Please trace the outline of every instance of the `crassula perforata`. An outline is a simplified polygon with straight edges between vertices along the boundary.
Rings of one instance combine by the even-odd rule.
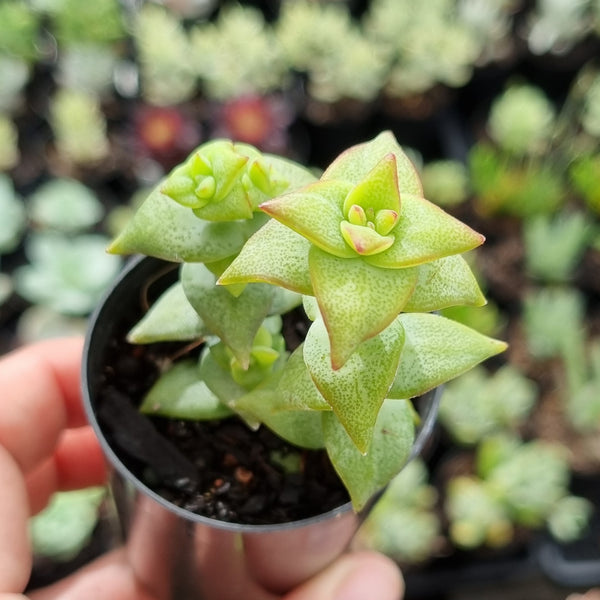
[[[204,340],[199,361],[188,359],[167,370],[150,391],[141,408],[149,413],[188,419],[240,417],[253,429],[264,425],[300,448],[325,448],[358,510],[402,468],[408,458],[414,437],[415,415],[411,400],[505,349],[505,344],[434,313],[453,304],[480,305],[486,303],[475,278],[462,254],[482,244],[483,237],[424,198],[418,174],[391,133],[385,131],[374,139],[346,150],[317,178],[310,170],[280,157],[264,154],[249,146],[219,139],[203,145],[157,186],[110,249],[114,253],[142,253],[181,263],[179,280],[157,302],[129,334],[131,344],[171,340]],[[282,316],[298,306],[303,306],[309,325],[305,340],[293,350],[286,348],[281,328]]]

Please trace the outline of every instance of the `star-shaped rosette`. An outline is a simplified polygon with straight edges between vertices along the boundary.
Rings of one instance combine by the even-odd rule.
[[[109,252],[121,254],[140,253],[176,262],[195,262],[212,263],[237,254],[250,235],[262,226],[267,218],[258,209],[259,204],[281,193],[295,189],[314,181],[314,176],[306,169],[281,157],[261,153],[250,145],[223,140],[213,140],[198,147],[185,162],[173,169],[165,179],[159,182],[136,212],[127,226],[110,245]]]
[[[442,373],[423,355],[423,370],[400,370],[417,375],[411,385],[396,379],[405,349],[405,322],[398,318],[403,312],[428,312],[458,304],[479,306],[486,302],[469,266],[461,254],[480,245],[485,238],[424,198],[418,174],[390,132],[386,132],[367,143],[352,147],[335,160],[318,181],[259,205],[272,219],[248,240],[241,252],[219,279],[221,285],[264,281],[316,298],[316,308],[310,311],[314,320],[304,345],[303,359],[313,383],[330,407],[360,453],[368,453],[380,409],[392,388],[397,399],[399,390],[410,390],[410,397],[426,391],[465,370],[464,361],[451,359],[456,350],[448,341],[455,332],[452,322],[432,315],[437,327],[423,327],[425,335],[451,332],[441,337],[444,349],[431,340],[411,341],[410,354],[435,347],[437,359],[447,356]],[[503,350],[504,346],[474,332],[460,339],[476,348],[466,361],[471,365]]]
[[[327,169],[319,181],[261,204],[260,208],[275,219],[248,241],[240,254],[219,280],[222,284],[263,281],[280,285],[301,293],[315,295],[330,338],[332,368],[341,368],[361,343],[381,332],[403,311],[412,298],[412,310],[435,310],[454,303],[481,304],[485,301],[469,268],[458,255],[479,246],[484,240],[482,236],[423,198],[418,175],[391,133],[383,133],[372,141],[347,150]]]

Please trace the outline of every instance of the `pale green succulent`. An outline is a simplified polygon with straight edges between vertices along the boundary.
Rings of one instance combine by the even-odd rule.
[[[53,131],[58,152],[68,160],[78,164],[85,164],[94,163],[106,157],[109,151],[109,143],[106,132],[106,120],[101,110],[99,100],[96,96],[80,91],[63,88],[57,91],[50,104],[50,123]]]
[[[592,512],[592,506],[588,500],[569,494],[569,467],[566,449],[562,446],[539,440],[524,442],[510,435],[497,435],[486,438],[478,448],[476,459],[476,474],[453,478],[448,485],[445,507],[450,523],[450,535],[453,542],[464,548],[472,549],[480,546],[501,547],[512,541],[515,529],[519,526],[538,528],[547,525],[553,535],[564,542],[576,539],[584,532]]]
[[[274,33],[258,9],[235,4],[224,9],[215,22],[208,22],[197,25],[190,31],[190,47],[199,79],[204,91],[209,98],[221,101],[249,94],[265,94],[285,88],[288,78],[288,66],[283,59],[282,52],[276,41]]]
[[[491,109],[488,126],[490,134],[499,146],[508,152],[519,156],[528,154],[533,155],[543,152],[547,147],[553,133],[556,122],[556,113],[552,104],[541,89],[527,84],[515,84],[508,87],[494,102]]]
[[[409,401],[506,348],[505,344],[431,312],[456,304],[481,305],[486,301],[461,253],[481,245],[483,237],[424,199],[417,173],[391,133],[386,132],[341,154],[317,180],[312,172],[288,160],[259,152],[252,147],[223,140],[208,142],[159,184],[110,248],[111,252],[148,254],[181,263],[180,277],[129,336],[132,342],[172,339],[205,339],[198,366],[193,360],[170,376],[169,392],[150,402],[150,412],[187,418],[236,413],[253,428],[262,423],[299,447],[325,448],[358,509],[402,468],[409,456],[414,436],[414,409]],[[300,347],[284,349],[278,325],[291,308],[304,306],[308,332]]]
[[[389,65],[388,53],[372,42],[352,19],[349,10],[342,4],[326,4],[297,0],[283,3],[276,29],[277,39],[284,57],[291,68],[306,75],[308,93],[319,102],[333,103],[347,98],[365,102],[376,98],[386,79]]]
[[[0,113],[0,171],[8,170],[16,166],[20,158],[20,154],[18,146],[18,129],[10,118]]]
[[[189,37],[178,17],[164,7],[152,4],[144,4],[136,14],[132,32],[138,59],[142,95],[148,102],[158,105],[166,105],[175,104],[190,99],[196,92],[197,77],[195,68],[190,60],[191,48]]]
[[[526,30],[526,36],[529,48],[534,54],[541,54],[550,53],[558,55],[563,55],[569,52],[573,46],[585,38],[593,28],[593,21],[590,17],[591,0],[537,0],[534,9],[529,12]]]
[[[464,85],[470,77],[475,63],[483,51],[483,44],[475,28],[460,19],[453,0],[435,0],[420,3],[409,0],[372,0],[364,19],[365,34],[388,55],[391,67],[386,87],[387,93],[399,97],[424,93],[439,83],[451,86]]]

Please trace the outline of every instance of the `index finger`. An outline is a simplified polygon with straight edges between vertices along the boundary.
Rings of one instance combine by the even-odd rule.
[[[77,337],[42,341],[16,350],[0,358],[0,444],[10,452],[23,471],[27,472],[51,454],[63,430],[69,427],[77,427],[87,423],[80,397],[80,368],[83,340]]]

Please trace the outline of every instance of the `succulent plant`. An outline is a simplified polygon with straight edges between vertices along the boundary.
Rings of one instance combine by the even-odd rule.
[[[93,227],[101,220],[104,212],[102,205],[92,190],[76,180],[64,178],[55,178],[39,186],[28,198],[29,217],[38,228],[55,230],[69,233],[73,233]]]
[[[390,95],[399,97],[425,93],[439,83],[451,86],[464,85],[470,77],[475,64],[482,51],[478,33],[465,22],[460,20],[453,0],[436,0],[426,3],[416,3],[405,0],[374,0],[370,5],[365,18],[365,34],[388,55],[391,68],[385,88]]]
[[[430,557],[435,551],[441,536],[441,522],[435,509],[439,497],[436,488],[428,482],[428,472],[425,464],[420,458],[410,462],[391,482],[386,491],[376,505],[359,531],[360,543],[384,553],[403,564],[419,563]]]
[[[449,482],[446,509],[450,522],[450,536],[457,545],[466,548],[474,548],[484,545],[495,547],[505,546],[512,540],[516,526],[523,526],[534,529],[547,526],[552,534],[563,541],[571,541],[578,538],[585,529],[591,515],[592,507],[590,502],[569,493],[569,465],[565,448],[560,445],[538,440],[524,442],[510,435],[498,435],[487,438],[477,450],[477,473],[456,478]]]
[[[596,432],[600,421],[600,342],[596,340],[590,344],[588,349],[583,351],[583,360],[580,352],[571,360],[565,361],[569,386],[565,403],[566,411],[570,421],[580,432]]]
[[[0,256],[13,251],[19,244],[25,231],[26,221],[26,212],[24,202],[15,192],[11,179],[6,175],[0,173],[0,219],[4,225],[0,231]]]
[[[0,93],[0,110],[6,112],[16,110],[21,101],[23,91],[30,77],[31,69],[29,65],[25,61],[7,54],[0,53],[0,77],[3,83]]]
[[[570,182],[575,190],[583,199],[587,207],[596,215],[600,215],[600,154],[579,156],[572,164],[569,172]]]
[[[35,556],[42,556],[62,562],[73,559],[89,543],[100,516],[100,510],[101,504],[106,494],[106,490],[100,486],[80,490],[60,492],[53,496],[49,505],[40,513],[31,519],[29,526],[33,549]]]
[[[82,44],[111,44],[125,38],[126,30],[123,10],[118,0],[101,0],[91,3],[83,3],[76,0],[62,0],[51,5],[48,11],[52,22],[52,32],[56,37],[59,44],[64,47]]]
[[[554,130],[556,115],[553,105],[540,88],[525,84],[512,84],[493,103],[489,117],[488,127],[490,135],[501,148],[511,154],[518,156],[537,154],[545,152]]]
[[[564,356],[571,348],[579,348],[583,346],[582,336],[584,329],[584,299],[581,293],[575,288],[561,288],[547,287],[530,292],[526,295],[523,308],[523,319],[529,352],[536,358],[543,359]]]
[[[12,120],[0,113],[0,171],[11,169],[18,163],[20,156],[18,145],[18,131]]]
[[[78,316],[87,315],[97,303],[105,288],[115,276],[121,264],[117,257],[104,254],[100,251],[106,244],[106,238],[97,234],[82,234],[72,237],[52,231],[44,231],[33,234],[27,239],[25,249],[29,263],[17,268],[14,273],[15,290],[24,298],[36,304],[45,306],[61,314]]]
[[[191,98],[196,92],[197,77],[195,68],[190,60],[191,47],[189,37],[178,17],[164,7],[153,4],[144,4],[134,16],[132,34],[137,54],[137,61],[140,72],[141,95],[148,103],[163,106],[177,104]]]
[[[565,157],[552,155],[558,123],[557,113],[552,103],[540,88],[526,84],[511,84],[492,104],[487,122],[488,140],[480,140],[472,148],[469,154],[469,170],[477,208],[485,214],[508,214],[523,218],[541,214],[551,214],[562,204],[567,195],[563,173],[555,167]]]
[[[527,271],[533,276],[545,282],[564,282],[571,279],[591,239],[592,229],[591,223],[582,212],[566,213],[562,212],[552,218],[546,215],[540,215],[525,223],[524,229],[525,254]]]
[[[533,9],[528,13],[528,21],[525,33],[529,48],[534,54],[543,54],[550,53],[558,55],[567,54],[577,42],[582,41],[592,28],[593,22],[589,15],[591,4],[590,0],[537,0]]]
[[[511,365],[506,365],[493,374],[487,373],[483,367],[477,367],[449,383],[445,391],[440,407],[440,421],[450,433],[454,439],[465,445],[478,443],[491,434],[505,430],[516,430],[526,419],[535,405],[538,393],[535,383],[527,378]]]
[[[600,137],[600,110],[598,107],[600,100],[600,74],[596,73],[596,75],[590,84],[585,94],[584,102],[584,106],[581,117],[582,124],[585,131],[596,138]]]
[[[344,152],[317,179],[310,170],[280,157],[262,153],[247,145],[220,139],[204,144],[157,186],[110,248],[110,252],[147,254],[182,263],[179,281],[163,295],[128,337],[132,343],[163,339],[205,339],[198,365],[194,359],[166,372],[156,384],[170,388],[152,407],[154,413],[177,416],[177,398],[186,397],[184,418],[237,413],[250,427],[267,426],[283,438],[302,447],[325,447],[356,508],[362,508],[375,491],[385,486],[407,461],[414,434],[414,409],[409,401],[505,349],[505,344],[431,312],[453,304],[483,305],[485,300],[462,253],[481,245],[484,237],[424,199],[418,175],[391,133],[385,132]],[[304,307],[308,333],[297,348],[285,348],[280,325],[291,308]]]
[[[461,161],[447,159],[428,162],[422,169],[422,178],[424,190],[427,197],[433,202],[443,207],[448,207],[462,203],[468,198],[469,192],[469,181],[466,166]]]
[[[77,164],[92,164],[103,159],[108,155],[109,143],[106,133],[106,121],[97,97],[81,91],[64,88],[58,90],[51,101],[50,110],[50,122],[54,134],[57,151],[65,158]]]
[[[264,95],[285,88],[288,82],[288,66],[285,62],[271,26],[267,24],[261,12],[256,8],[234,4],[223,8],[215,22],[200,23],[190,31],[190,47],[202,89],[208,98],[219,101],[230,100],[241,96],[254,95]]]
[[[283,55],[291,69],[305,75],[307,80],[307,90],[310,96],[319,102],[332,103],[347,99],[367,102],[377,98],[387,76],[389,64],[388,54],[372,41],[352,18],[345,4],[317,3],[303,0],[283,3],[276,29]]]

